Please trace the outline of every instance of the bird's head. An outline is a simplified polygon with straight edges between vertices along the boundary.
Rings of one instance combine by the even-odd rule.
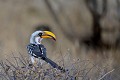
[[[56,40],[56,36],[54,35],[55,34],[49,31],[36,31],[31,35],[30,42],[30,43],[41,44],[42,39],[49,38],[54,39],[52,40]]]

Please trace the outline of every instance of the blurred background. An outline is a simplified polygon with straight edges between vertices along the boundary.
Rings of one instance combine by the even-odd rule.
[[[26,47],[29,43],[29,39],[31,34],[36,30],[49,30],[56,34],[57,38],[56,42],[53,41],[48,39],[43,41],[43,43],[47,49],[48,58],[55,59],[61,55],[65,55],[69,52],[75,60],[76,59],[88,59],[95,63],[99,63],[100,66],[109,65],[110,65],[110,68],[119,68],[120,64],[120,50],[119,52],[120,46],[120,0],[0,0],[0,60],[5,60],[6,58],[10,60],[11,60],[12,54],[13,52],[15,56],[19,56],[19,52],[20,53],[26,57],[28,56],[27,52]]]

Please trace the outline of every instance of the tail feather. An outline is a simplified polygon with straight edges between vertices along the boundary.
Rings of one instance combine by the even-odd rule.
[[[48,63],[54,68],[58,69],[64,72],[65,72],[65,69],[57,64],[53,61],[46,57],[42,57],[42,59]]]

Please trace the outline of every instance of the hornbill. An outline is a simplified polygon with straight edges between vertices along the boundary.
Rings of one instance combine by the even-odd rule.
[[[55,62],[50,59],[46,56],[46,47],[45,49],[44,45],[41,44],[41,41],[46,38],[50,38],[54,40],[56,40],[56,37],[52,32],[48,31],[36,31],[31,35],[30,40],[30,42],[27,47],[27,49],[31,59],[31,61],[33,64],[36,63],[36,59],[38,62],[39,59],[43,60],[51,65],[52,67],[62,71],[64,71],[64,69],[56,64]]]

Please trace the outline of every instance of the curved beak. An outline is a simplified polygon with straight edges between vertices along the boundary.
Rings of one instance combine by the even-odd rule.
[[[51,38],[56,41],[56,37],[55,34],[49,31],[42,31],[44,32],[42,36],[40,37],[43,38]]]

